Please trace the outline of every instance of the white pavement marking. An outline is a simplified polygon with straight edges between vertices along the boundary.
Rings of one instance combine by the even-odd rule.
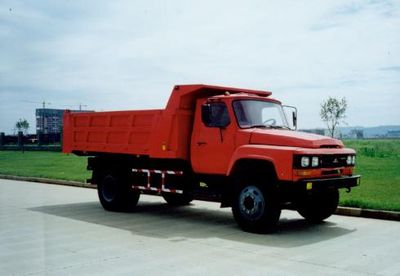
[[[379,275],[400,275],[400,222],[338,216],[333,216],[325,223],[313,226],[306,223],[293,211],[284,211],[276,234],[259,235],[242,232],[236,225],[229,209],[219,209],[218,204],[196,201],[191,206],[176,208],[168,207],[160,197],[142,196],[135,213],[113,213],[104,211],[98,203],[96,190],[8,180],[0,180],[0,275],[58,275],[85,274],[108,275],[122,274],[131,275],[245,275]]]

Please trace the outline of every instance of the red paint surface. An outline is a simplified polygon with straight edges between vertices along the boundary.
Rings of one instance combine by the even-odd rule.
[[[278,178],[282,180],[296,180],[302,178],[293,169],[293,154],[354,154],[353,150],[345,149],[340,141],[323,136],[308,134],[286,130],[260,129],[240,129],[236,122],[232,107],[232,101],[239,99],[256,99],[281,103],[269,97],[272,92],[205,85],[183,85],[175,86],[165,109],[155,110],[78,113],[65,112],[64,117],[63,144],[63,152],[95,155],[99,153],[108,153],[142,155],[152,158],[182,159],[190,162],[195,173],[222,174],[228,175],[237,161],[243,159],[254,159],[270,161],[274,165]],[[223,101],[227,105],[231,121],[227,127],[222,129],[206,127],[201,120],[201,105],[208,101]],[[312,171],[312,176],[321,176],[321,170],[316,169]],[[338,148],[320,148],[325,146],[334,146]],[[348,169],[343,171],[347,174],[352,174]]]

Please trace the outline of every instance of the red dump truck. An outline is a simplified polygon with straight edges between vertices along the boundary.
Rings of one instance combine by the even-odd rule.
[[[275,228],[283,208],[297,210],[304,218],[312,222],[319,222],[329,217],[337,208],[339,197],[338,189],[358,186],[360,176],[354,175],[355,151],[344,147],[341,141],[327,137],[295,131],[297,116],[296,109],[288,110],[277,100],[271,97],[271,92],[209,85],[178,85],[173,88],[172,93],[165,109],[80,113],[65,112],[63,120],[63,152],[88,156],[88,169],[93,171],[90,182],[97,185],[99,200],[105,209],[111,211],[129,210],[137,204],[140,194],[161,195],[170,205],[186,205],[194,199],[220,202],[222,207],[231,207],[235,220],[243,230],[253,232],[265,232]]]

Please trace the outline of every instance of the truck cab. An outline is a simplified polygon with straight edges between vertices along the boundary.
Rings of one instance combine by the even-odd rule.
[[[274,224],[279,216],[281,206],[286,203],[299,211],[302,216],[311,221],[320,221],[328,217],[335,211],[339,199],[338,188],[350,188],[359,184],[359,176],[353,176],[355,161],[355,152],[351,149],[346,149],[341,141],[323,136],[299,132],[295,131],[297,118],[296,109],[292,113],[291,119],[287,117],[281,102],[266,95],[254,95],[243,93],[231,94],[227,92],[221,95],[197,100],[194,124],[191,140],[191,163],[194,171],[207,175],[223,175],[230,176],[237,190],[232,196],[233,210],[236,219],[242,228],[253,231],[261,226],[251,221],[257,221],[257,217],[267,216],[264,220]],[[270,217],[264,213],[267,204],[270,210]]]
[[[239,148],[251,144],[251,137],[253,132],[257,129],[262,132],[265,130],[291,130],[280,102],[270,98],[242,93],[231,95],[228,91],[222,95],[204,99],[198,99],[196,106],[196,111],[191,143],[191,160],[194,170],[202,173],[221,174],[229,174],[230,165],[235,152]],[[271,145],[271,141],[266,140],[264,144]]]

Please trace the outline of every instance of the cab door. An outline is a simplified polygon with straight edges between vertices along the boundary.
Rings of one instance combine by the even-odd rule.
[[[232,121],[232,114],[226,103],[221,101],[202,104],[205,101],[198,100],[196,106],[196,113],[191,142],[191,160],[193,169],[196,173],[217,174],[226,174],[232,154],[234,150],[235,127]]]

